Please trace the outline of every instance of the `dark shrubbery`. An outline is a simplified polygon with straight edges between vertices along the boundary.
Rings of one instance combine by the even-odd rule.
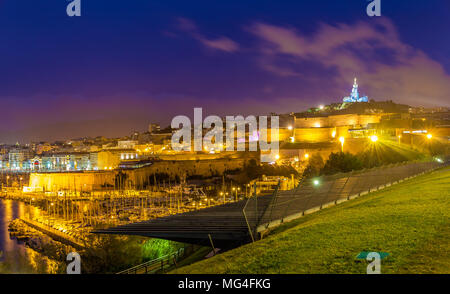
[[[436,141],[433,142],[433,143],[429,145],[428,149],[430,153],[430,155],[435,156],[439,155],[448,154],[448,144],[444,144],[440,142]]]
[[[270,176],[282,176],[289,177],[293,174],[298,177],[298,173],[292,166],[280,165],[275,165],[265,164],[257,165],[256,160],[250,160],[249,162],[238,175],[239,175],[237,182],[241,184],[245,184],[250,181],[260,177],[263,175]]]
[[[86,246],[80,253],[82,262],[81,263],[83,273],[115,273],[143,262],[143,248],[142,243],[138,237],[134,237],[101,235],[93,235],[90,239]]]
[[[86,246],[80,253],[82,261],[82,273],[115,273],[147,261],[152,260],[176,251],[182,244],[166,240],[158,239],[150,239],[142,237],[132,236],[98,235],[93,235],[90,239]]]
[[[318,176],[320,175],[321,171],[324,167],[324,163],[323,159],[319,154],[315,153],[310,157],[308,166],[306,168],[303,173],[303,177],[307,177],[306,178]]]
[[[321,174],[327,175],[336,173],[341,172],[349,172],[353,170],[358,170],[363,168],[363,164],[358,157],[347,152],[345,153],[339,152],[341,153],[331,153],[329,157],[321,171]]]

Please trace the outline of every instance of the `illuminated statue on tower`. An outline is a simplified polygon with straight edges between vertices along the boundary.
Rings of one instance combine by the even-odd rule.
[[[357,80],[358,79],[354,78],[354,82],[353,87],[351,93],[349,97],[348,96],[343,98],[343,102],[368,102],[368,98],[367,96],[359,97]]]

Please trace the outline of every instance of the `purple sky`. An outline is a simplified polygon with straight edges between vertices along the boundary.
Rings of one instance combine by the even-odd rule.
[[[82,16],[70,18],[65,13],[66,1],[0,0],[0,143],[25,142],[32,140],[49,140],[101,135],[108,136],[129,135],[133,130],[144,131],[150,121],[168,125],[174,115],[192,115],[194,107],[203,107],[204,114],[258,114],[298,112],[315,105],[340,101],[349,94],[354,76],[358,77],[361,93],[377,100],[391,100],[412,105],[435,106],[450,106],[450,19],[450,2],[443,0],[417,1],[382,1],[382,17],[369,18],[364,11],[368,1],[257,1],[133,1],[82,0]]]

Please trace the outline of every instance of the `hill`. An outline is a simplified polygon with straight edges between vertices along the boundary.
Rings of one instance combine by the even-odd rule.
[[[279,227],[264,239],[235,249],[216,256],[176,270],[172,273],[245,273],[249,274],[278,273],[366,273],[367,261],[355,259],[361,251],[388,252],[389,256],[381,261],[381,273],[450,273],[450,168],[446,168],[404,182],[400,184],[358,198],[304,217]]]

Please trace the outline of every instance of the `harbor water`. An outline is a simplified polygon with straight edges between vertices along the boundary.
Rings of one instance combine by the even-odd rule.
[[[15,219],[24,216],[32,215],[37,209],[22,202],[5,199],[0,199],[0,273],[52,273],[55,262],[49,259],[35,251],[27,247],[22,243],[13,238],[11,238],[8,229],[10,222]]]

